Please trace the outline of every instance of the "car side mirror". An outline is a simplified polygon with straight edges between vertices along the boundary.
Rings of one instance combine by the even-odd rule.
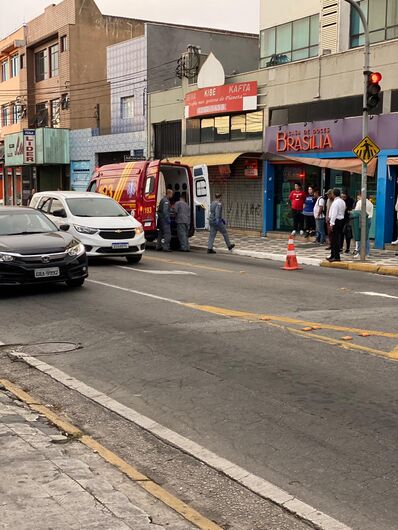
[[[54,210],[52,214],[52,215],[56,217],[65,218],[67,217],[66,212],[63,208],[62,209]]]
[[[62,231],[66,231],[65,232],[69,230],[70,229],[70,225],[68,224],[62,224],[64,225],[60,225],[59,229]]]

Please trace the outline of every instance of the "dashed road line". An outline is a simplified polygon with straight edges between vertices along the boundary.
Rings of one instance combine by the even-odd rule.
[[[194,268],[206,270],[216,272],[222,272],[236,274],[236,271],[229,269],[219,268],[210,266],[194,264],[187,262],[178,260],[162,258],[159,257],[149,256],[145,253],[145,260],[150,260],[169,264],[178,265],[182,265],[189,268]]]
[[[360,294],[368,296],[379,297],[387,298],[392,299],[398,299],[398,296],[395,296],[384,293],[372,292],[356,292],[356,294]]]
[[[146,274],[159,275],[197,275],[197,273],[189,271],[173,270],[167,271],[169,270],[146,270],[141,268],[136,268],[125,266],[117,266],[118,268]]]

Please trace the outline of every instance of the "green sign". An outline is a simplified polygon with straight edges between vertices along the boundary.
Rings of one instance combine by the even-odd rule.
[[[70,164],[69,133],[69,129],[45,128],[39,128],[35,130],[36,134],[36,154],[35,165],[47,165]],[[10,167],[15,166],[20,166],[24,165],[23,148],[23,131],[5,136],[5,165]]]
[[[4,139],[5,166],[18,166],[23,165],[23,132],[22,132],[5,135]]]

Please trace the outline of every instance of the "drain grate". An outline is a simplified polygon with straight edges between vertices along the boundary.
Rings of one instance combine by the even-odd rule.
[[[0,351],[7,353],[8,352],[21,353],[34,356],[35,355],[51,354],[66,353],[70,352],[75,351],[82,348],[81,343],[59,342],[45,342],[43,343],[20,344],[4,345],[0,346]]]

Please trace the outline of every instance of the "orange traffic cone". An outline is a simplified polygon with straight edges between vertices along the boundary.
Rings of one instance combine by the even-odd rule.
[[[298,266],[297,258],[296,256],[294,244],[294,238],[290,235],[288,242],[288,246],[285,264],[282,268],[285,270],[301,270],[302,268]]]

